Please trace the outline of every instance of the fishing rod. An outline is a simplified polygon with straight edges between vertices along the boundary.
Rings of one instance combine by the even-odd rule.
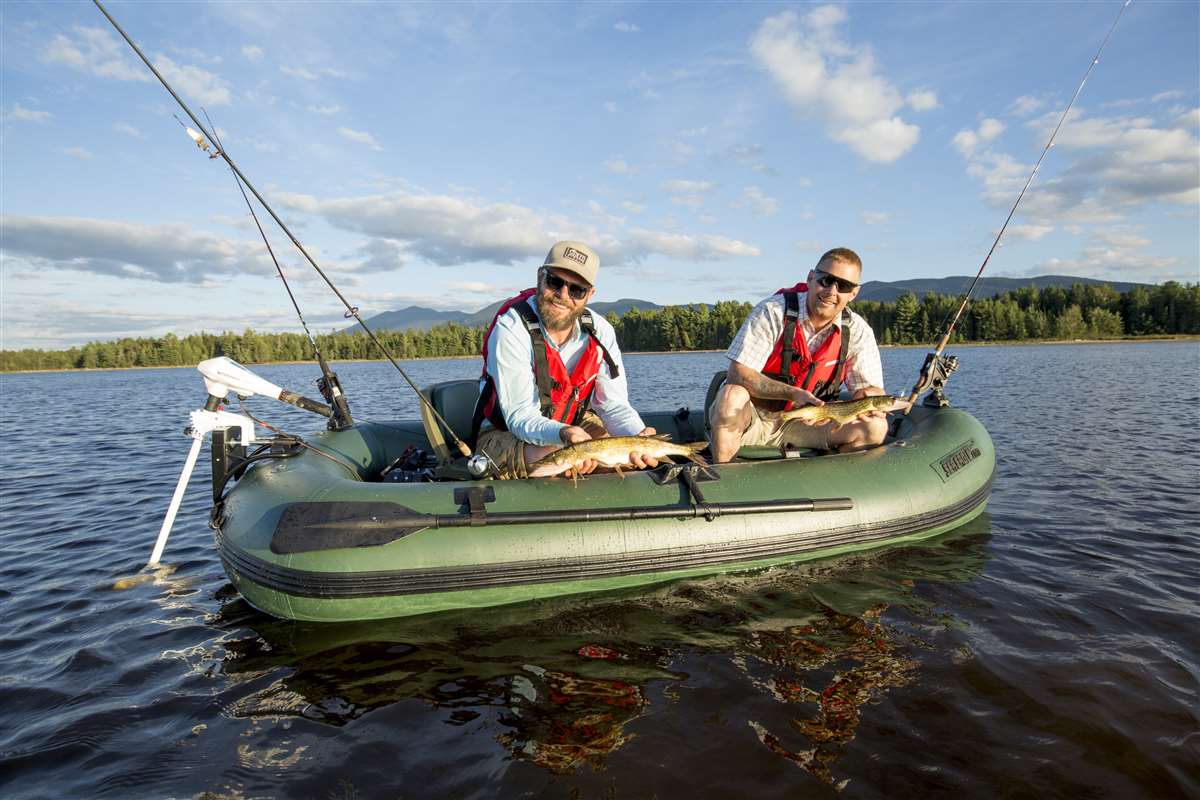
[[[449,435],[459,452],[465,457],[472,457],[471,450],[452,428],[401,367],[397,361],[360,316],[359,309],[351,304],[337,288],[283,221],[222,148],[218,148],[216,153],[210,154],[210,158],[219,156],[224,160],[237,177],[250,191],[346,308],[345,317],[354,319],[374,344],[395,368],[417,395],[422,404]],[[94,4],[170,94],[193,122],[201,134],[209,140],[216,141],[192,111],[119,24],[98,0],[93,0]],[[206,150],[201,141],[196,141],[199,147]]]
[[[319,388],[323,396],[333,407],[334,413],[330,419],[329,426],[331,430],[344,430],[352,427],[353,421],[349,409],[348,401],[341,389],[340,381],[329,367],[314,337],[309,329],[293,292],[243,185],[236,173],[232,173],[238,187],[295,310],[315,355],[323,376],[319,383]],[[225,148],[218,136],[216,126],[212,122],[206,110],[202,109],[212,129],[213,138],[220,152],[224,152]]]
[[[941,356],[968,304],[977,284],[991,257],[997,248],[1008,226],[1065,121],[1100,58],[1126,8],[1131,4],[1133,0],[1125,0],[1117,16],[1091,62],[1069,103],[1064,111],[1000,229],[945,332],[938,343],[934,352],[928,355],[908,399],[909,404],[914,403],[920,393],[931,387],[935,383],[943,380],[957,368],[957,361],[949,357],[943,360]],[[904,413],[911,409],[911,404]]]

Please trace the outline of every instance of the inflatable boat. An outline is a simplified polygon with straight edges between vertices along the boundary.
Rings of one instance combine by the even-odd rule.
[[[283,435],[250,447],[235,435],[242,415],[209,410],[224,419],[212,429],[214,504],[211,522],[220,559],[233,585],[252,606],[280,618],[317,621],[365,620],[498,605],[578,593],[604,591],[726,571],[753,569],[934,536],[967,523],[986,508],[996,457],[989,434],[973,416],[949,405],[938,386],[906,415],[895,414],[890,436],[882,447],[846,454],[744,447],[733,462],[713,465],[667,463],[641,472],[503,481],[473,476],[438,437],[429,419],[357,423],[302,439]],[[455,381],[427,388],[428,405],[453,429],[469,430],[477,382]],[[703,439],[703,417],[682,410],[641,415],[647,424],[681,442]]]

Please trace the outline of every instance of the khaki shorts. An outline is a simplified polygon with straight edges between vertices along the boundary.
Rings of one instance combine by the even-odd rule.
[[[488,456],[499,470],[501,480],[516,479],[523,479],[528,477],[524,456],[524,448],[527,444],[508,431],[502,431],[485,424],[479,435],[475,450]],[[594,438],[601,438],[609,435],[603,423],[597,415],[590,411],[585,414],[580,426]]]
[[[829,435],[835,426],[831,424],[819,425],[812,425],[799,420],[792,420],[780,426],[769,417],[767,412],[761,410],[752,404],[750,423],[743,433],[741,446],[761,446],[779,449],[799,449],[808,448],[824,450],[830,449]],[[707,410],[709,421],[713,418],[716,401]]]

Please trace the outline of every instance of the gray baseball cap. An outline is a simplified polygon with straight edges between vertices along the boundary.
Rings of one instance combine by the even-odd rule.
[[[543,266],[571,271],[582,278],[590,285],[595,286],[600,263],[598,256],[591,248],[581,242],[573,241],[562,241],[553,245],[547,255]]]

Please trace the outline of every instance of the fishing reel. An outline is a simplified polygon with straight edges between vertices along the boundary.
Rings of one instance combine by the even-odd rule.
[[[928,407],[939,408],[948,406],[949,402],[943,394],[943,388],[950,375],[958,369],[959,363],[957,357],[952,355],[940,355],[936,353],[929,353],[921,369],[918,381],[913,390],[914,396],[929,392],[922,404]]]

